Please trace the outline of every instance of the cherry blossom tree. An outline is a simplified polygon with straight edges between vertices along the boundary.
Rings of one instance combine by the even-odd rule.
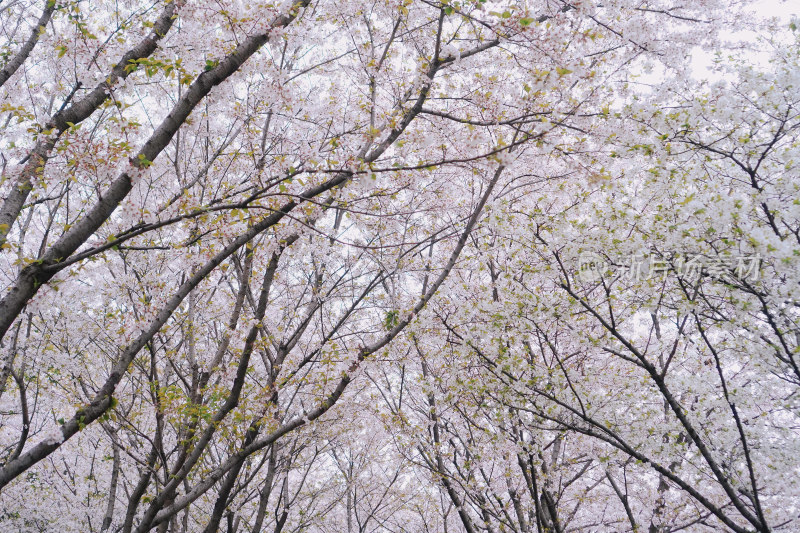
[[[794,165],[798,128],[797,96],[788,88],[796,77],[796,58],[776,41],[764,43],[774,52],[768,71],[756,69],[743,57],[719,64],[717,82],[680,82],[608,113],[606,119],[629,128],[610,127],[606,142],[575,157],[591,161],[583,180],[554,184],[551,195],[527,195],[497,211],[497,225],[479,252],[486,267],[470,270],[459,298],[437,312],[443,329],[438,350],[452,352],[438,363],[449,408],[467,419],[447,433],[480,431],[501,444],[506,457],[531,457],[530,467],[516,478],[531,482],[539,475],[537,530],[561,531],[571,526],[654,531],[680,530],[789,531],[796,527],[797,453],[796,294],[798,245]],[[452,442],[445,448],[453,466],[436,465],[445,483],[462,483],[455,496],[464,500],[491,489],[473,473],[504,456],[499,452],[468,470],[463,465],[470,454]],[[577,497],[564,490],[563,473],[553,469],[560,462],[574,470],[566,477]],[[430,399],[433,431],[441,433],[441,416]],[[574,501],[594,506],[592,514],[573,514]],[[512,510],[514,502],[510,487],[503,496],[502,509]],[[462,406],[464,397],[481,410],[473,415]],[[524,530],[523,522],[508,519],[506,528]],[[485,530],[503,521],[498,517],[483,520]],[[441,440],[434,432],[433,451],[442,455]],[[473,529],[484,505],[478,505],[471,519]],[[474,448],[484,452],[498,445],[481,443]]]
[[[720,60],[717,82],[691,78],[691,51],[720,48],[716,33],[738,19],[739,5],[709,0],[678,8],[670,3],[540,1],[205,2],[184,0],[102,3],[17,0],[1,5],[0,288],[0,524],[24,531],[515,531],[727,529],[738,531],[792,529],[796,516],[797,319],[796,110],[797,59],[786,46],[786,28],[774,31],[771,71]],[[644,252],[662,276],[644,276],[625,262]],[[732,259],[757,262],[746,272]],[[648,88],[643,72],[663,81]]]

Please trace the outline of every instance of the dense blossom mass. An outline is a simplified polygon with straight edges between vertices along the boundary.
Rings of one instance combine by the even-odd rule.
[[[724,0],[286,0],[246,2],[238,0],[0,0],[0,530],[28,532],[516,532],[794,532],[800,524],[800,18],[764,16],[757,2]]]

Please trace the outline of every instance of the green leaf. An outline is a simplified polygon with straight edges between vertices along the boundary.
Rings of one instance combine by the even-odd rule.
[[[384,324],[386,331],[390,330],[395,327],[398,323],[399,319],[399,310],[393,310],[387,312],[385,317]]]

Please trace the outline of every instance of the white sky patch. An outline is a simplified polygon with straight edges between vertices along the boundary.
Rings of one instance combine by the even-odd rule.
[[[800,17],[800,0],[761,0],[752,4],[750,8],[756,15],[764,20],[774,19],[778,28],[787,29],[793,18]],[[718,76],[712,74],[717,52],[696,47],[692,52],[692,74],[695,78],[702,79],[716,78]],[[759,37],[759,33],[750,29],[737,28],[720,32],[721,39],[725,41],[750,41],[755,43]],[[765,50],[761,52],[754,51],[750,54],[752,59],[757,59],[764,63],[769,61],[769,52]]]

